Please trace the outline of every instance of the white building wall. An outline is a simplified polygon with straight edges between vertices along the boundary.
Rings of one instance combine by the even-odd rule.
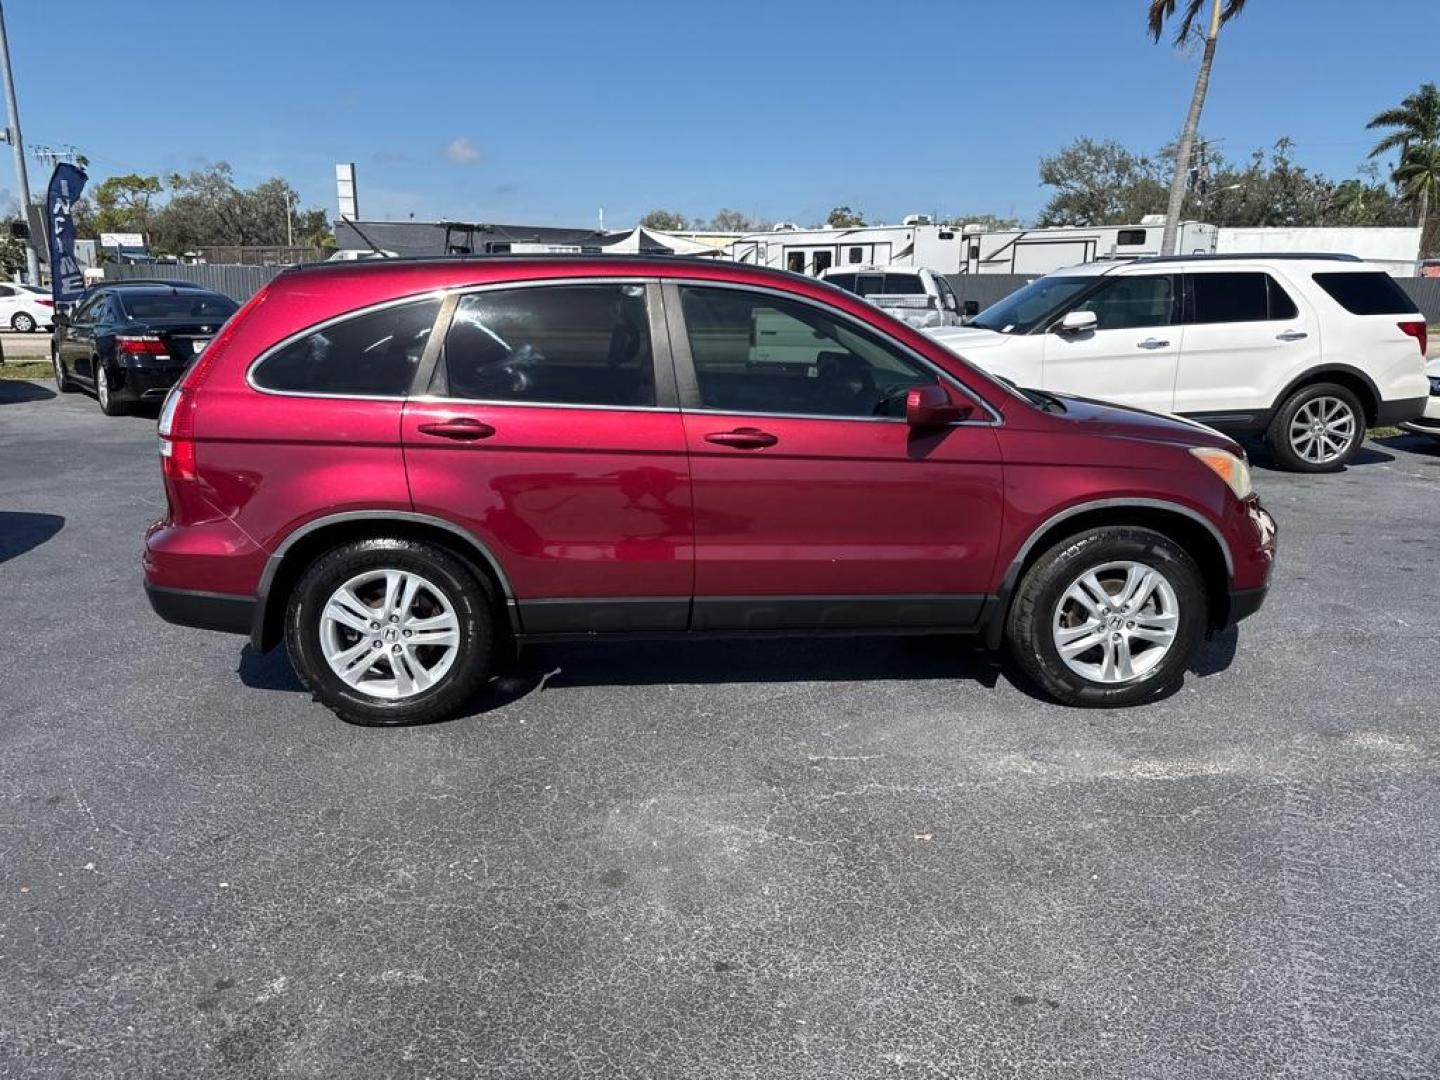
[[[1384,266],[1394,276],[1407,277],[1416,275],[1422,231],[1417,227],[1382,228],[1319,227],[1221,227],[1218,231],[1216,251],[1221,254],[1302,252],[1349,254]]]

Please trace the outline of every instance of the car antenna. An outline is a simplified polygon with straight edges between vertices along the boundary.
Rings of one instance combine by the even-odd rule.
[[[359,237],[364,241],[376,255],[383,258],[389,258],[393,256],[376,245],[358,226],[353,220],[346,222]]]

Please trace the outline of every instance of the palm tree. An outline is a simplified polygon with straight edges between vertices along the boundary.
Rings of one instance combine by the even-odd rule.
[[[1423,229],[1427,221],[1428,209],[1432,195],[1440,195],[1440,142],[1427,145],[1412,145],[1395,172],[1395,179],[1402,197],[1415,203],[1419,208],[1419,223]]]
[[[1420,184],[1409,194],[1400,174],[1406,167],[1412,153],[1417,150],[1428,154],[1433,162],[1435,149],[1440,146],[1440,89],[1432,82],[1423,84],[1418,91],[1409,95],[1397,106],[1381,112],[1369,121],[1367,129],[1387,128],[1392,130],[1370,151],[1369,157],[1374,158],[1397,148],[1400,153],[1400,161],[1392,177],[1404,196],[1416,202],[1418,223],[1423,227],[1427,220],[1433,185]]]
[[[1183,131],[1177,149],[1174,175],[1172,179],[1162,244],[1162,254],[1175,253],[1179,219],[1185,198],[1190,160],[1209,83],[1218,36],[1221,26],[1240,13],[1246,0],[1210,0],[1211,7],[1201,64]],[[1195,24],[1207,0],[1184,0],[1179,27],[1174,39],[1177,46],[1185,43],[1198,35]],[[1166,22],[1176,14],[1177,0],[1149,0],[1148,27],[1153,39],[1158,43]]]

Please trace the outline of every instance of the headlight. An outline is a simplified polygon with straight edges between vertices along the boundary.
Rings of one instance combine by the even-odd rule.
[[[1440,377],[1434,376],[1429,377],[1430,394],[1433,396],[1440,396]]]
[[[1194,447],[1189,450],[1195,457],[1219,476],[1227,484],[1238,499],[1244,499],[1250,495],[1253,489],[1250,470],[1247,463],[1241,458],[1223,449],[1207,447]]]

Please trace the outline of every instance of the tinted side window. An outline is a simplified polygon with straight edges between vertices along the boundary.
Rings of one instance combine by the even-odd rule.
[[[1175,278],[1171,275],[1146,275],[1113,278],[1073,310],[1094,311],[1097,317],[1097,329],[1102,330],[1168,326],[1178,320],[1178,295]]]
[[[1299,313],[1293,301],[1278,282],[1264,272],[1191,273],[1186,279],[1189,308],[1188,321],[1195,323],[1225,323],[1294,318]]]
[[[1394,281],[1389,275],[1383,272],[1338,272],[1313,274],[1313,279],[1326,293],[1352,314],[1363,315],[1418,314],[1417,306]]]
[[[655,405],[654,372],[644,285],[599,284],[546,286],[492,290],[463,296],[460,300],[445,341],[444,366],[450,396],[482,400],[605,406],[646,406]]]
[[[1117,246],[1138,246],[1146,244],[1146,229],[1135,229],[1133,230],[1119,230],[1117,237]]]
[[[403,396],[409,388],[439,310],[440,300],[426,300],[392,306],[340,321],[303,336],[270,355],[254,370],[253,382],[264,389],[301,393],[379,396]]]
[[[726,289],[681,287],[682,305],[703,408],[727,411],[856,418],[903,417],[906,390],[936,382],[935,377],[872,334],[808,305],[773,296]]]
[[[824,280],[829,284],[853,293],[856,292],[856,273],[842,273],[827,275]]]

